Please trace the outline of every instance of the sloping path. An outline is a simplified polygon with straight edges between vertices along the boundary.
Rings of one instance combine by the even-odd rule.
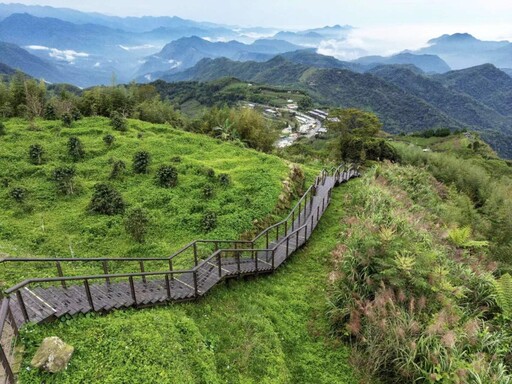
[[[266,229],[252,241],[214,241],[200,240],[192,243],[168,258],[142,258],[54,259],[27,259],[11,258],[0,260],[1,263],[56,263],[57,277],[27,280],[7,290],[0,311],[0,335],[3,329],[12,328],[11,335],[17,334],[17,329],[27,322],[40,323],[54,320],[66,315],[93,312],[106,312],[117,309],[160,305],[173,302],[194,300],[204,295],[216,285],[224,280],[244,276],[272,273],[308,240],[328,205],[332,189],[337,185],[359,176],[357,170],[342,171],[342,165],[330,174],[323,170],[286,219]],[[103,274],[80,276],[63,276],[62,263],[102,263]],[[139,272],[109,274],[109,262],[139,263]],[[0,351],[0,357],[7,379],[12,376],[4,346]],[[152,262],[166,262],[167,268],[154,271],[146,271],[145,267]],[[201,258],[200,245],[206,245],[214,250]],[[194,267],[180,270],[173,269],[174,265],[188,264]],[[228,248],[220,248],[227,243]]]

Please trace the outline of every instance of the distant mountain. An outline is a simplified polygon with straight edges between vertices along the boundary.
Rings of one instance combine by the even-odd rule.
[[[306,65],[318,68],[331,68],[346,69],[358,72],[363,72],[367,69],[359,64],[351,62],[342,61],[330,56],[323,55],[316,52],[315,48],[310,49],[300,50],[281,54],[281,56],[292,62]]]
[[[0,64],[0,75],[5,76],[5,75],[9,76],[14,74],[17,71],[5,64],[1,63]]]
[[[512,77],[512,68],[501,68],[502,71],[511,77]]]
[[[291,62],[283,57],[279,56],[264,63],[250,62],[239,63],[226,59],[204,59],[194,67],[183,72],[163,77],[167,81],[182,81],[187,80],[206,81],[218,79],[224,77],[234,77],[246,81],[279,85],[294,86],[307,91],[314,97],[317,102],[327,105],[369,109],[377,113],[384,123],[386,130],[392,132],[410,131],[442,126],[453,128],[463,128],[462,124],[439,111],[424,101],[377,77],[370,74],[360,74],[342,69],[321,69]]]
[[[436,76],[435,79],[450,89],[470,95],[475,99],[505,116],[512,116],[512,78],[508,75],[491,64],[487,64],[457,71],[452,71],[442,75]]]
[[[432,72],[437,73],[444,73],[450,71],[451,69],[449,65],[437,55],[422,54],[418,55],[410,53],[401,53],[389,57],[377,56],[368,56],[360,58],[353,62],[364,65],[369,69],[382,65],[407,64],[413,65],[428,73]]]
[[[467,126],[475,129],[486,130],[498,130],[512,134],[512,119],[507,119],[495,110],[485,105],[467,94],[452,88],[444,86],[441,82],[429,77],[415,72],[400,66],[383,66],[374,69],[371,73],[386,81],[395,85],[412,95],[421,98],[445,114]]]
[[[307,30],[294,32],[284,31],[279,32],[272,37],[275,39],[284,40],[294,44],[312,47],[317,47],[323,40],[343,40],[347,37],[349,32],[353,30],[353,27],[349,26],[344,26],[336,25],[331,27],[327,26],[322,28],[311,29]]]
[[[507,41],[483,41],[478,39],[467,33],[458,33],[451,35],[446,35],[433,39],[428,42],[429,46],[413,52],[419,54],[428,54],[437,55],[447,62],[450,67],[454,69],[462,69],[487,63],[491,63],[499,67],[508,67],[512,61],[512,44]]]
[[[221,42],[211,42],[200,38],[196,36],[178,39],[168,44],[157,54],[147,57],[144,64],[140,67],[137,73],[138,76],[143,76],[147,79],[156,79],[160,72],[167,71],[174,73],[184,70],[193,66],[201,60],[205,58],[218,58],[223,57],[239,61],[255,60],[260,61],[265,61],[279,53],[302,48],[285,41],[270,39],[257,40],[251,44],[244,44],[237,41]]]
[[[142,43],[135,36],[120,30],[116,30],[103,26],[91,24],[75,24],[57,19],[53,18],[40,18],[27,14],[13,14],[0,22],[0,40],[16,44],[22,46],[39,46],[64,50],[72,50],[89,55],[94,53],[98,54],[111,53],[112,50],[123,51],[119,46]]]
[[[35,78],[42,78],[50,82],[59,81],[64,81],[64,77],[56,67],[49,63],[30,53],[16,45],[4,42],[0,42],[0,62],[14,69],[18,69]]]

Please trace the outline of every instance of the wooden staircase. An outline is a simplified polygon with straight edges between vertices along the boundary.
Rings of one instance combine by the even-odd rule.
[[[264,230],[252,241],[197,240],[167,258],[90,258],[86,259],[70,258],[35,258],[31,259],[11,258],[0,260],[2,264],[11,263],[55,263],[58,276],[51,278],[35,278],[27,280],[5,291],[0,319],[0,333],[6,325],[16,328],[15,333],[25,322],[42,323],[55,320],[63,316],[71,316],[82,313],[95,312],[105,313],[116,309],[145,307],[198,299],[206,294],[216,285],[224,280],[246,276],[272,273],[308,240],[329,204],[332,188],[360,175],[356,169],[343,170],[341,165],[330,173],[324,170],[295,206],[286,219]],[[62,264],[95,263],[102,266],[102,272],[96,275],[73,276],[64,274]],[[139,266],[137,271],[112,274],[109,270],[114,263]],[[5,351],[0,348],[0,357],[9,384],[14,380]],[[162,265],[159,269],[146,271],[149,263]],[[175,269],[176,265],[187,266],[183,269]]]

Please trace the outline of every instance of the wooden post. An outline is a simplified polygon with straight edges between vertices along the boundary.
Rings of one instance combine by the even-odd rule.
[[[272,271],[276,270],[275,269],[275,249],[271,251],[272,253]]]
[[[11,384],[15,384],[16,380],[13,372],[9,363],[9,361],[5,352],[2,346],[0,344],[0,359],[4,368],[5,372],[6,379],[6,383]]]
[[[108,266],[108,262],[106,261],[104,261],[102,262],[103,266],[103,270],[105,275],[108,275],[109,273]],[[110,285],[110,278],[108,277],[107,276],[106,281],[107,285]]]
[[[284,232],[287,237],[288,233],[288,222],[286,219],[285,224],[285,230]]]
[[[220,251],[217,255],[218,268],[218,272],[219,278],[222,277],[222,273],[221,260],[221,254]]]
[[[280,225],[276,226],[276,242],[278,241],[279,237],[279,226]]]
[[[267,229],[266,234],[266,249],[270,248],[269,247],[269,232]]]
[[[237,266],[238,278],[240,278],[241,274],[241,267],[240,254],[241,253],[237,252],[236,253]]]
[[[195,241],[193,244],[194,260],[195,266],[199,265],[198,264],[197,246],[197,244]],[[215,243],[216,249],[217,247],[217,243]]]
[[[319,222],[320,216],[320,206],[317,206],[317,223]]]
[[[93,300],[90,289],[89,283],[87,279],[85,279],[84,282],[85,291],[89,305],[90,305],[92,311],[94,312],[95,310]]]
[[[198,292],[199,292],[198,288],[197,271],[196,269],[193,273],[194,287],[194,294],[197,299],[198,296]]]
[[[257,274],[259,270],[258,266],[259,268],[258,263],[258,256],[256,251],[255,253],[254,249],[252,252],[255,256],[255,266],[256,272]]]
[[[286,239],[286,258],[288,258],[289,254],[289,240],[290,236],[287,236]]]
[[[293,231],[294,229],[295,213],[294,209],[292,212],[292,226],[291,230]]]
[[[21,309],[25,322],[28,322],[29,320],[29,316],[25,305],[24,300],[22,296],[21,291],[17,290],[16,293],[17,299]]]
[[[299,248],[299,231],[301,230],[297,230],[296,233],[296,245],[295,250],[298,250]]]
[[[172,273],[173,269],[173,263],[172,259],[169,259],[169,269]],[[171,274],[171,280],[174,280],[174,274]]]
[[[58,261],[57,260],[56,265],[59,277],[63,277],[63,273],[61,263]],[[65,288],[66,288],[66,283],[63,279],[61,282],[62,287]]]
[[[133,276],[129,276],[129,282],[131,294],[133,301],[133,306],[136,307],[138,306],[135,289],[134,283]]]
[[[142,273],[146,272],[145,271],[144,265],[144,261],[139,261],[140,267],[141,274]],[[145,284],[147,283],[146,278],[145,274],[144,276],[143,274],[142,279],[143,283]]]
[[[314,222],[314,216],[312,213],[311,218],[310,231],[310,235],[312,234]]]
[[[165,274],[165,281],[167,297],[170,302],[171,299],[171,295],[170,284],[169,275],[167,274]]]

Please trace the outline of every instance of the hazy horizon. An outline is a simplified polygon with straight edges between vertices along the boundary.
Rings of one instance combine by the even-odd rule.
[[[16,1],[16,4],[50,6],[60,8],[68,8],[88,12],[96,12],[116,16],[176,16],[187,19],[244,27],[266,27],[281,30],[298,30],[338,24],[355,26],[345,41],[325,41],[319,49],[320,53],[328,54],[345,59],[355,58],[361,54],[382,54],[387,55],[407,49],[417,49],[425,46],[428,40],[441,35],[459,32],[467,32],[482,40],[512,40],[512,2],[475,0],[446,2],[438,0],[393,0],[387,1],[369,0],[361,1],[356,4],[352,2],[328,0],[317,0],[313,5],[307,1],[263,0],[256,2],[226,0],[206,3],[200,0],[189,0],[183,3],[171,3],[161,0],[147,0],[143,2],[115,0],[107,1],[91,0],[86,2],[74,0]]]

